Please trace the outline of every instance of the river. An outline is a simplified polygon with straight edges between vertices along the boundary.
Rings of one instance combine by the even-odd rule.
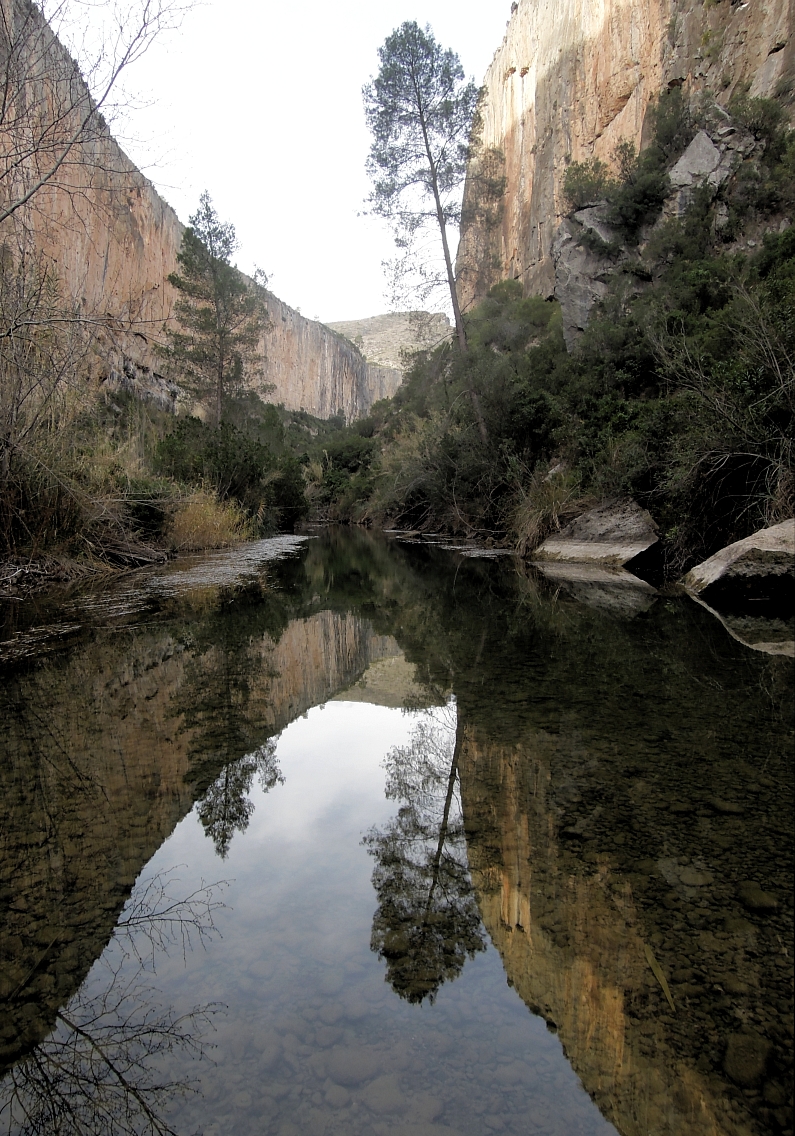
[[[791,660],[750,649],[689,598],[644,594],[630,602],[545,581],[514,559],[349,530],[328,530],[179,561],[149,574],[5,607],[0,663],[0,1132],[41,1134],[201,1133],[209,1136],[480,1136],[488,1134],[698,1136],[792,1132],[792,905],[793,691]]]

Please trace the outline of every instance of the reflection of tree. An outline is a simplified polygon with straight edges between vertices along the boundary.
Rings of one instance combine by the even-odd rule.
[[[51,1035],[10,1071],[0,1086],[0,1119],[5,1131],[23,1136],[166,1136],[174,1131],[158,1112],[175,1096],[192,1090],[191,1082],[171,1079],[167,1072],[168,1056],[179,1051],[201,1058],[203,1036],[220,1005],[199,1006],[182,1015],[157,1003],[151,981],[157,953],[176,947],[185,952],[197,941],[205,942],[214,935],[214,911],[223,906],[218,895],[223,883],[202,886],[181,900],[170,895],[171,873],[162,873],[135,888],[112,938],[94,972],[74,998],[58,1012],[56,1026]]]
[[[206,833],[213,841],[217,852],[223,859],[227,856],[234,831],[245,832],[255,807],[248,796],[255,773],[259,778],[259,782],[264,793],[284,781],[275,756],[276,740],[272,739],[254,751],[235,761],[229,762],[198,802],[197,812]]]
[[[253,581],[247,589],[217,596],[218,608],[201,628],[192,628],[188,646],[192,657],[186,669],[185,679],[171,706],[171,715],[181,718],[180,729],[190,733],[188,749],[190,764],[188,777],[199,799],[197,809],[202,824],[221,858],[226,858],[234,831],[246,831],[254,807],[247,795],[256,773],[265,792],[283,781],[275,759],[275,740],[262,742],[270,723],[265,691],[267,641],[276,642],[284,624],[279,619],[284,613],[261,582]]]
[[[412,1003],[434,1000],[440,985],[459,976],[467,958],[486,948],[480,918],[469,876],[458,779],[458,750],[454,703],[450,703],[445,709],[427,712],[418,722],[408,746],[394,748],[387,757],[387,796],[402,802],[397,816],[383,830],[373,829],[364,840],[376,862],[372,877],[379,901],[373,920],[371,947],[387,964],[387,980],[401,997]]]

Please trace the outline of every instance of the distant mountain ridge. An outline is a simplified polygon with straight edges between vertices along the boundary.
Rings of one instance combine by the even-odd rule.
[[[431,349],[450,337],[453,329],[445,313],[409,312],[394,312],[357,320],[334,322],[326,325],[353,343],[362,353],[368,363],[400,371],[404,371],[403,353]]]

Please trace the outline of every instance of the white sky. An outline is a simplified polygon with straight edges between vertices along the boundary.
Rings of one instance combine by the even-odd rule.
[[[278,4],[270,0],[207,0],[187,15],[180,31],[155,44],[129,74],[126,84],[151,105],[135,110],[117,137],[184,222],[195,211],[201,191],[208,188],[222,219],[234,222],[241,247],[237,258],[240,269],[264,268],[274,293],[309,317],[328,321],[361,318],[388,310],[382,263],[395,249],[381,221],[358,216],[369,188],[363,165],[370,145],[362,110],[361,87],[377,69],[377,49],[393,29],[407,19],[430,25],[441,44],[458,52],[468,75],[481,82],[493,54],[503,39],[511,0],[376,0],[314,0]]]

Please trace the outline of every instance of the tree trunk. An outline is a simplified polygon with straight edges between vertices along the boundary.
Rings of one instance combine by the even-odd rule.
[[[447,276],[454,316],[457,338],[462,355],[466,355],[468,350],[465,328],[458,298],[455,279],[446,230],[446,223],[439,193],[435,162],[431,152],[424,120],[422,126],[426,152],[430,167],[434,200],[441,236]],[[469,395],[482,443],[488,444],[489,436],[478,393],[473,389],[469,389]]]
[[[433,876],[425,911],[425,921],[427,921],[438,879],[444,845],[446,839],[450,812],[458,769],[458,762],[461,740],[460,731],[458,728],[453,757],[449,774],[442,820],[434,863]]]

